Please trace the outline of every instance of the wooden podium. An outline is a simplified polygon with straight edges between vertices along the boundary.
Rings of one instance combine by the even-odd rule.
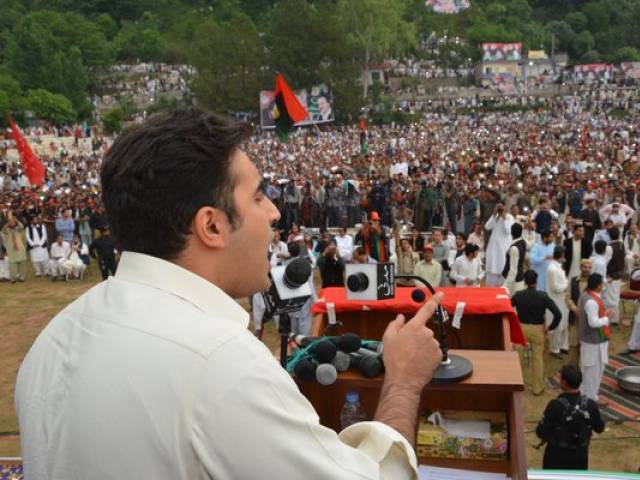
[[[504,473],[514,480],[527,480],[526,442],[524,435],[524,411],[523,398],[524,384],[518,356],[512,349],[513,319],[502,313],[473,313],[463,317],[459,336],[464,348],[450,351],[470,360],[473,365],[473,375],[460,383],[445,385],[427,385],[422,394],[419,414],[439,410],[463,410],[505,412],[509,430],[507,459],[503,460],[486,460],[419,458],[419,463],[435,466],[493,472]],[[369,379],[352,370],[340,374],[333,385],[323,386],[313,381],[298,381],[299,388],[314,406],[322,424],[340,432],[340,413],[348,391],[357,389],[364,410],[369,418],[374,417],[384,377]],[[332,330],[331,335],[352,332],[371,340],[380,339],[388,322],[399,313],[404,313],[410,319],[415,308],[379,311],[373,308],[368,311],[341,311],[336,307],[336,316],[343,326]],[[328,323],[326,312],[315,315],[312,336],[322,335]],[[459,345],[458,335],[448,332],[448,345],[454,348]],[[516,333],[522,334],[518,323]],[[433,330],[435,325],[427,324]]]
[[[452,350],[451,352],[465,357],[473,363],[474,371],[471,377],[460,383],[448,385],[427,385],[422,393],[420,413],[438,410],[467,410],[505,412],[509,428],[508,451],[507,459],[502,461],[482,460],[419,458],[419,463],[435,466],[505,473],[514,480],[527,480],[526,446],[524,432],[523,380],[518,358],[516,352],[468,350]],[[351,370],[340,374],[337,381],[333,385],[323,386],[314,381],[297,381],[300,390],[309,400],[316,410],[322,424],[339,432],[340,428],[340,412],[348,391],[355,390],[359,391],[361,404],[368,417],[373,419],[383,381],[383,376],[371,379]]]

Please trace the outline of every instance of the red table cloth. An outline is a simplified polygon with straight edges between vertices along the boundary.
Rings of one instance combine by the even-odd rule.
[[[526,346],[526,341],[517,315],[511,304],[509,296],[504,288],[477,287],[457,288],[436,288],[436,292],[444,292],[442,304],[451,317],[454,313],[457,303],[461,301],[465,302],[464,315],[485,315],[498,314],[505,315],[509,318],[511,342]],[[319,298],[312,307],[313,314],[326,313],[326,303],[334,303],[336,313],[344,312],[363,311],[397,312],[410,313],[417,311],[421,304],[412,301],[411,294],[415,287],[397,287],[395,298],[386,300],[374,301],[347,301],[346,296],[346,290],[343,286],[320,289]],[[426,288],[420,288],[426,293],[427,299],[432,296]]]

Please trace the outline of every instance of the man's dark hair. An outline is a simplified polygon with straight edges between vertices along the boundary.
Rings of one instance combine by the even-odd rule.
[[[537,284],[538,274],[533,270],[527,270],[524,274],[524,280],[526,285],[529,286],[533,286]]]
[[[469,255],[479,250],[479,247],[473,243],[467,243],[465,246],[464,251],[465,255]]]
[[[610,238],[612,241],[617,240],[620,238],[620,232],[618,228],[612,228],[609,230],[609,234]]]
[[[587,287],[590,290],[594,290],[600,286],[603,282],[603,278],[602,274],[594,273],[589,276],[588,280]]]
[[[563,366],[560,372],[561,379],[565,381],[570,388],[575,389],[579,388],[582,382],[582,374],[579,368],[575,365],[570,364]]]
[[[513,223],[511,227],[511,234],[512,238],[516,239],[521,237],[523,229],[522,225],[519,223]]]
[[[594,245],[594,249],[596,253],[601,255],[605,252],[607,244],[604,240],[597,240]]]
[[[287,244],[287,246],[288,252],[291,257],[296,257],[300,256],[301,250],[299,243],[296,241],[292,241]]]
[[[564,246],[555,246],[553,252],[553,258],[556,260],[563,258],[565,254],[565,250]]]
[[[551,236],[551,231],[549,230],[544,230],[540,232],[540,237],[543,238],[547,238]]]
[[[223,210],[234,227],[239,225],[233,197],[235,180],[230,173],[230,158],[234,151],[250,137],[252,130],[248,124],[189,107],[154,116],[143,124],[129,129],[119,135],[105,157],[101,170],[102,196],[111,228],[119,249],[142,253],[165,259],[174,259],[184,249],[194,216],[201,207],[210,206]]]

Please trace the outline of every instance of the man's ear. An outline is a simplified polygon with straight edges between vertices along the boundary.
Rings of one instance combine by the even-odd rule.
[[[230,231],[230,227],[227,216],[222,210],[208,206],[204,206],[198,210],[192,222],[192,233],[199,241],[203,245],[210,248],[216,248],[220,249],[226,247],[228,240]]]

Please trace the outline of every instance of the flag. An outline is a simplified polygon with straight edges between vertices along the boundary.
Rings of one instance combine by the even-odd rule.
[[[275,110],[274,114],[276,129],[276,133],[281,141],[286,141],[288,137],[288,133],[294,124],[303,120],[308,117],[308,113],[290,88],[281,74],[277,74],[275,81]]]
[[[44,167],[36,155],[35,155],[30,146],[14,122],[12,118],[8,118],[9,124],[12,130],[12,134],[16,144],[20,157],[24,171],[28,178],[31,184],[37,186],[43,183],[45,175],[45,171]]]
[[[361,117],[359,122],[360,138],[360,154],[362,155],[366,155],[368,151],[367,137],[366,132],[366,127],[365,118]]]

